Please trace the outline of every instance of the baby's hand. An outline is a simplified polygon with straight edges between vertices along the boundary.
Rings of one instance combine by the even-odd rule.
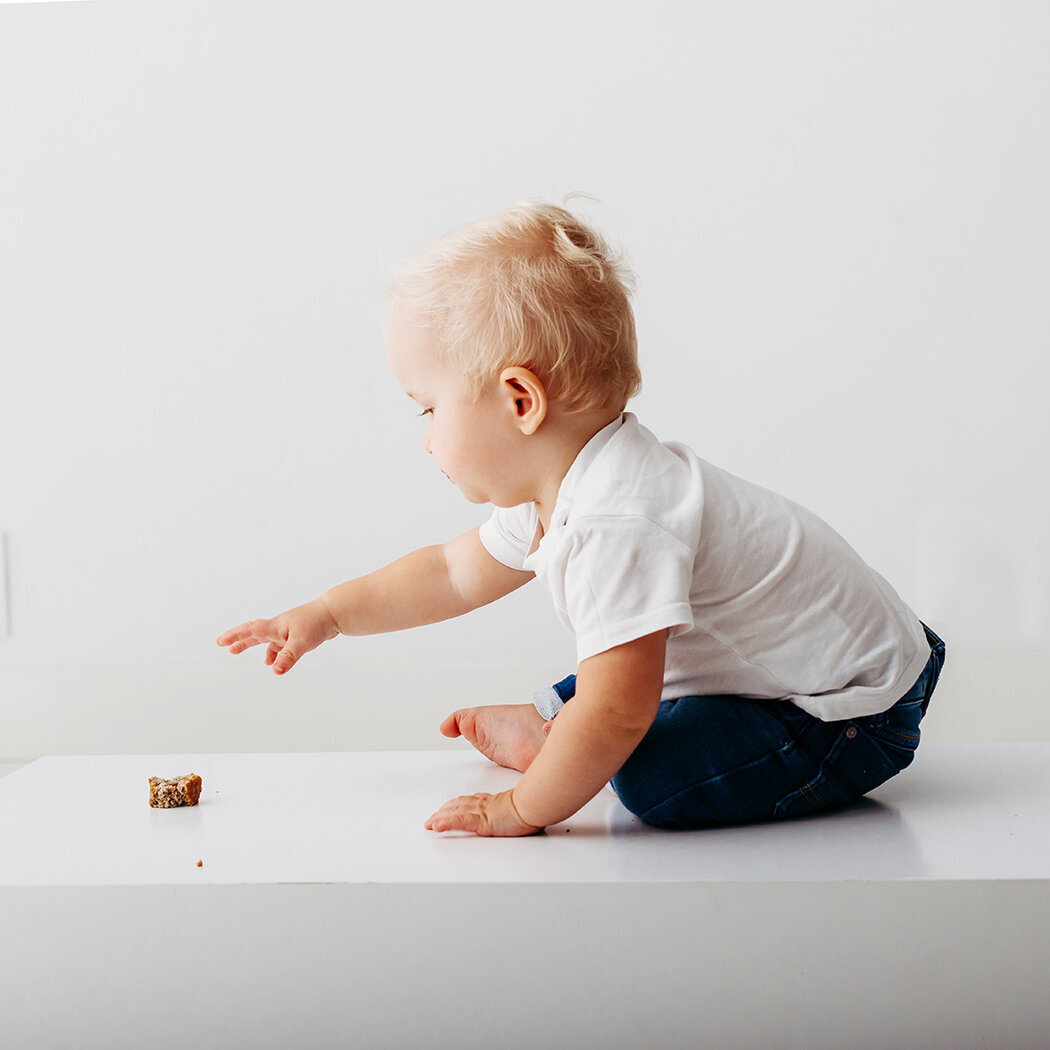
[[[217,638],[217,644],[228,648],[231,654],[237,655],[256,645],[267,644],[265,663],[273,668],[275,674],[281,675],[287,672],[302,656],[340,633],[337,625],[328,607],[320,598],[313,602],[290,610],[272,619],[250,621],[227,631]]]
[[[509,790],[495,795],[484,793],[460,797],[447,802],[425,822],[425,828],[439,832],[458,830],[472,832],[477,835],[506,837],[532,835],[544,830],[524,822],[517,813],[512,800],[512,791]]]

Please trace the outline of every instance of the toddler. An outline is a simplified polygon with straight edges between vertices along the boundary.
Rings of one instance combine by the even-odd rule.
[[[425,822],[427,829],[504,836],[529,835],[571,816],[609,782],[626,808],[650,825],[680,829],[772,819],[819,811],[858,799],[911,763],[925,711],[943,663],[945,646],[827,523],[794,502],[716,468],[683,445],[661,442],[624,407],[640,386],[628,272],[599,235],[562,207],[528,202],[442,237],[400,272],[393,283],[387,352],[395,377],[426,418],[425,449],[469,501],[494,505],[486,523],[447,543],[426,547],[272,619],[250,621],[216,639],[234,654],[265,644],[265,662],[281,675],[328,638],[399,630],[456,617],[494,601],[538,577],[552,595],[558,616],[576,639],[577,672],[523,704],[458,709],[439,728],[446,737],[462,736],[491,760],[524,773],[513,790],[451,799]]]

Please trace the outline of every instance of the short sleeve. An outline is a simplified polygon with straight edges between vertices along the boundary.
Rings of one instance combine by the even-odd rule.
[[[521,570],[535,534],[537,523],[537,514],[534,505],[530,503],[511,508],[495,508],[489,519],[479,527],[479,537],[484,547],[493,558],[510,568]]]
[[[668,629],[672,637],[690,630],[694,625],[690,596],[692,590],[694,549],[649,519],[635,516],[611,516],[586,519],[575,526],[572,546],[565,564],[565,591],[566,611],[577,640],[578,661],[662,629]]]

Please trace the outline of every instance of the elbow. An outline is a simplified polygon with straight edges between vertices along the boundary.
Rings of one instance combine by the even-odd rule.
[[[640,741],[652,726],[660,707],[660,694],[625,705],[618,704],[610,705],[606,710],[605,724],[608,731],[620,738]]]

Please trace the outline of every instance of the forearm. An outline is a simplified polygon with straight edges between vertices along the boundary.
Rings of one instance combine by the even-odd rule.
[[[540,752],[513,791],[513,800],[521,820],[540,828],[568,818],[599,792],[624,764],[650,728],[659,709],[666,652],[666,631],[658,631],[583,661],[578,669],[575,698],[561,709]]]
[[[328,608],[342,635],[363,635],[397,631],[457,617],[470,608],[451,583],[443,545],[436,545],[419,549],[372,573],[333,587],[318,599]]]
[[[526,835],[568,818],[593,797],[621,768],[649,730],[660,707],[666,652],[666,630],[661,630],[583,660],[578,670],[576,696],[560,713],[543,745],[514,789],[494,795],[481,793],[449,800],[424,825],[438,832],[465,830],[481,835]]]
[[[480,541],[479,529],[476,528],[444,544],[419,549],[375,572],[330,589],[321,599],[342,634],[359,635],[396,631],[457,617],[508,594],[533,578],[533,573],[509,568],[492,557]]]
[[[645,735],[652,721],[647,713],[633,712],[626,718],[611,717],[608,709],[595,694],[578,690],[575,697],[560,711],[540,752],[514,789],[513,800],[518,813],[524,821],[540,828],[565,820],[576,812],[602,789],[630,756]]]

